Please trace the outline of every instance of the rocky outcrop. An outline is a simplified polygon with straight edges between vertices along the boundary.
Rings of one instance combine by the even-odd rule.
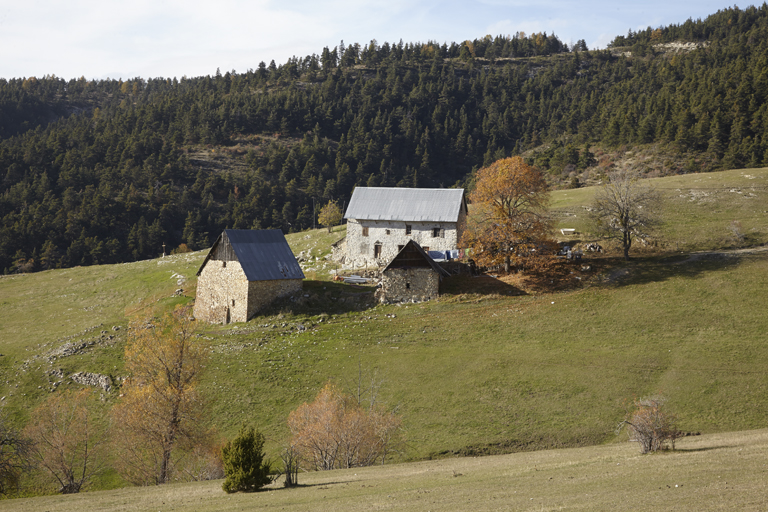
[[[109,376],[105,375],[87,372],[79,372],[71,375],[70,378],[75,382],[84,385],[99,387],[106,392],[110,392],[112,388],[112,380]]]

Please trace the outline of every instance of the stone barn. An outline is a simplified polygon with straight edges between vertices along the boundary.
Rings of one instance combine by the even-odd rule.
[[[392,260],[383,271],[381,288],[377,293],[380,301],[388,303],[399,302],[419,302],[438,297],[440,281],[445,277],[449,277],[450,274],[431,258],[416,241],[409,241]]]
[[[463,189],[390,188],[386,187],[356,187],[345,214],[347,221],[344,264],[351,267],[382,266],[394,258],[409,241],[415,241],[427,252],[458,251],[462,233],[466,226],[467,207]]]
[[[227,230],[223,231],[211,248],[198,273],[197,293],[193,311],[197,319],[213,323],[246,322],[259,310],[279,297],[301,291],[304,275],[281,230]]]

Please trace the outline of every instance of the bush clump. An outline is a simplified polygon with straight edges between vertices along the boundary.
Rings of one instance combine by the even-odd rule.
[[[264,441],[264,436],[253,428],[243,426],[236,437],[227,443],[222,449],[222,458],[226,477],[222,487],[226,493],[241,492],[252,492],[256,491],[272,482],[270,475],[271,466],[269,462],[265,462],[263,449]]]
[[[639,444],[641,453],[655,452],[670,446],[674,449],[675,440],[679,437],[680,433],[676,425],[677,418],[665,408],[666,400],[662,397],[648,397],[633,401],[634,410],[629,412],[626,419],[620,423],[616,433],[626,424],[629,434],[629,440]]]

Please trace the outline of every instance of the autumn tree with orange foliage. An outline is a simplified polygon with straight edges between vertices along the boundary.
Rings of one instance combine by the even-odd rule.
[[[114,440],[119,457],[119,471],[127,480],[140,485],[169,483],[182,457],[189,457],[208,441],[203,426],[205,403],[197,388],[198,381],[206,360],[207,346],[201,337],[197,337],[190,307],[178,307],[175,311],[160,318],[145,319],[132,323],[130,337],[125,350],[126,368],[130,376],[123,386],[121,401],[112,410]]]
[[[504,264],[505,271],[509,272],[513,260],[519,262],[524,258],[528,259],[549,251],[543,250],[549,241],[551,223],[548,216],[549,188],[541,172],[525,163],[521,157],[516,156],[499,160],[477,172],[475,190],[468,196],[474,208],[461,242],[473,250],[473,256],[480,265],[487,266]]]
[[[291,446],[298,454],[307,469],[327,470],[365,466],[384,461],[397,444],[401,423],[400,417],[392,412],[386,412],[374,405],[366,408],[352,396],[339,390],[333,383],[329,382],[323,388],[312,403],[305,403],[291,413],[288,418],[288,425],[292,435]]]

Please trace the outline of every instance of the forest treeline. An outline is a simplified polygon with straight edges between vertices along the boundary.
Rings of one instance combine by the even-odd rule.
[[[0,80],[0,271],[15,272],[149,258],[183,244],[192,249],[206,248],[224,228],[280,228],[287,232],[313,226],[313,213],[329,200],[348,200],[354,185],[444,187],[467,184],[474,170],[505,156],[521,153],[560,180],[595,164],[589,146],[612,147],[658,143],[705,156],[706,168],[692,164],[686,171],[768,165],[768,5],[757,7],[725,9],[704,19],[617,36],[607,50],[589,51],[582,40],[570,48],[554,35],[521,33],[454,43],[343,44],[280,65],[261,62],[255,69],[194,78],[111,80],[64,79],[52,76]],[[677,41],[700,43],[694,51],[670,52],[656,45]],[[218,168],[200,164],[223,153],[228,156]]]

